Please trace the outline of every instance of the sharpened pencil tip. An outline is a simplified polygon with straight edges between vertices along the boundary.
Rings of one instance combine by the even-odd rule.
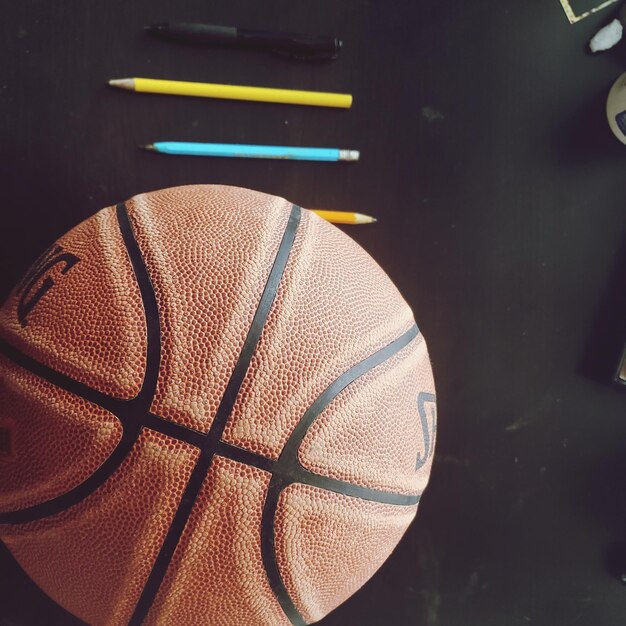
[[[155,148],[153,144],[148,144],[144,145],[138,145],[138,148],[143,150],[150,151],[155,151]]]
[[[134,90],[134,82],[135,82],[133,78],[125,78],[123,79],[111,79],[107,82],[110,86],[128,90]]]
[[[368,215],[361,214],[359,213],[355,213],[355,223],[358,224],[364,224],[373,223],[377,222],[377,219]]]

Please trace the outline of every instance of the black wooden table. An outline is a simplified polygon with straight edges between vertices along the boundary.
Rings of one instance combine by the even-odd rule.
[[[604,113],[605,97],[614,79],[626,68],[626,45],[598,58],[584,52],[587,39],[612,16],[611,8],[570,26],[558,1],[422,1],[254,0],[93,2],[23,0],[3,7],[0,65],[0,114],[2,221],[0,296],[4,297],[33,259],[54,239],[97,210],[143,191],[189,183],[226,183],[282,195],[301,205],[361,211],[379,217],[377,225],[345,229],[384,266],[414,309],[432,355],[439,397],[438,444],[431,483],[414,523],[391,558],[366,587],[322,622],[326,626],[351,624],[384,625],[507,626],[588,624],[618,626],[626,620],[626,587],[618,580],[620,551],[626,538],[626,392],[601,380],[612,367],[626,316],[624,176],[626,149],[609,132]],[[337,62],[309,66],[249,51],[197,49],[158,42],[142,34],[145,23],[187,20],[340,35],[346,44]],[[106,87],[106,80],[132,75],[352,92],[356,101],[351,111],[129,94]],[[135,145],[166,139],[332,146],[361,149],[360,163],[340,164],[164,157],[139,151]],[[1,551],[0,624],[10,626],[74,625],[80,623],[48,599]]]

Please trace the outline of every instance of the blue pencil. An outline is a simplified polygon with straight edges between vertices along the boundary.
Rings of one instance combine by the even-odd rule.
[[[288,159],[293,160],[335,161],[355,161],[359,159],[359,151],[330,148],[300,147],[262,145],[208,143],[186,142],[157,142],[140,147],[147,150],[166,154],[181,155],[246,158]]]

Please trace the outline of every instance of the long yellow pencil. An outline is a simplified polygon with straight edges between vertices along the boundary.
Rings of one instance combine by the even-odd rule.
[[[131,91],[164,94],[253,101],[344,108],[350,108],[352,104],[352,95],[348,94],[282,89],[260,87],[177,81],[142,78],[109,79],[109,85]]]
[[[332,223],[339,224],[364,224],[376,222],[376,218],[358,213],[350,212],[328,210],[310,209],[324,219]]]

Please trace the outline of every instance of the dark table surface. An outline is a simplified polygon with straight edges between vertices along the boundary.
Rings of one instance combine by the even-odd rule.
[[[587,624],[617,626],[626,621],[626,587],[617,578],[626,534],[626,391],[603,382],[624,339],[626,214],[624,207],[626,148],[610,135],[603,110],[611,83],[626,67],[626,45],[596,58],[585,52],[586,40],[616,12],[611,8],[570,26],[558,0],[535,2],[474,0],[470,2],[291,0],[87,2],[24,0],[3,7],[0,65],[0,112],[2,227],[0,294],[3,298],[31,262],[54,239],[97,210],[143,191],[189,183],[226,183],[282,195],[301,205],[361,211],[379,217],[377,225],[345,229],[381,263],[410,303],[430,347],[439,397],[438,443],[432,477],[416,520],[390,559],[361,591],[324,620],[323,624],[490,626]],[[247,51],[197,49],[158,42],[143,35],[144,24],[167,20],[196,21],[340,35],[346,43],[338,61],[325,65],[305,65]],[[133,75],[353,92],[356,103],[351,111],[130,94],[106,87],[107,79]],[[363,158],[356,165],[163,157],[139,151],[135,145],[165,139],[336,146],[361,149]],[[0,619],[1,625],[74,625],[80,623],[44,595],[1,550]]]

